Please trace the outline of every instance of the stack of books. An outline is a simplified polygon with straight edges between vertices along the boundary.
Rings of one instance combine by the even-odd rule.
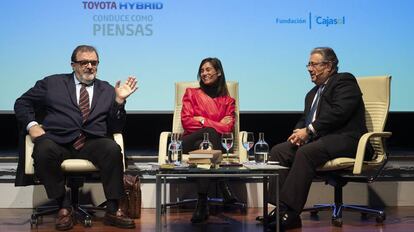
[[[223,157],[222,158],[222,154],[221,150],[199,150],[190,151],[189,154],[188,163],[191,164],[216,164],[221,162]]]

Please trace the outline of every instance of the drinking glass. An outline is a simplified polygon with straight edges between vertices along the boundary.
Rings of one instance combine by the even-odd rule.
[[[248,151],[254,146],[254,133],[252,132],[245,132],[247,133],[243,133],[242,140],[244,148]]]
[[[248,155],[251,153],[249,153],[250,149],[254,146],[254,133],[252,132],[245,132],[247,133],[243,133],[242,138],[242,142],[243,146],[246,150]]]
[[[229,151],[233,146],[233,134],[231,133],[223,133],[221,139],[222,145],[224,149],[225,147],[227,154],[227,163],[229,163]]]

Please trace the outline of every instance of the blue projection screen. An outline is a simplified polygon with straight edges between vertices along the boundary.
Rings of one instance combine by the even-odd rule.
[[[414,79],[411,69],[414,65],[414,2],[409,0],[344,0],[340,1],[312,0],[294,0],[290,1],[270,0],[251,1],[221,0],[166,0],[141,2],[137,1],[91,1],[69,0],[63,1],[41,0],[24,1],[5,1],[0,10],[1,34],[0,39],[1,63],[0,112],[11,112],[16,98],[34,85],[36,81],[51,74],[71,72],[70,57],[74,48],[81,44],[90,44],[98,49],[100,56],[98,77],[113,84],[118,80],[123,80],[129,75],[135,75],[139,80],[139,91],[128,99],[127,108],[130,112],[152,112],[173,111],[174,82],[195,80],[200,61],[207,56],[221,58],[227,79],[238,81],[240,85],[240,110],[267,112],[303,111],[304,95],[313,86],[305,67],[311,49],[318,46],[329,46],[335,49],[339,58],[340,71],[352,72],[355,76],[392,75],[392,88],[391,111],[414,111],[414,91],[410,90],[414,85]]]

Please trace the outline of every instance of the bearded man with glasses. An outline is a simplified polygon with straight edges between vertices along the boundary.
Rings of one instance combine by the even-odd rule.
[[[109,138],[113,133],[121,132],[125,123],[126,116],[125,107],[126,99],[137,90],[137,82],[135,77],[128,77],[126,81],[122,83],[118,81],[113,88],[108,82],[97,79],[99,57],[95,48],[87,45],[80,45],[73,51],[71,59],[72,73],[52,75],[36,82],[34,86],[16,100],[14,108],[17,119],[21,126],[26,129],[34,144],[33,155],[35,174],[45,187],[48,198],[56,200],[60,210],[56,219],[55,226],[57,230],[68,230],[72,228],[74,223],[74,214],[69,197],[66,193],[64,175],[61,169],[61,163],[68,158],[77,158],[88,159],[99,169],[105,195],[107,199],[107,209],[104,220],[109,224],[122,228],[135,228],[134,220],[125,216],[124,212],[118,210],[119,206],[119,201],[125,194],[123,184],[123,161],[120,147],[113,139]],[[25,185],[23,174],[18,170],[16,177],[16,186]],[[42,125],[37,120],[41,114],[43,118]]]

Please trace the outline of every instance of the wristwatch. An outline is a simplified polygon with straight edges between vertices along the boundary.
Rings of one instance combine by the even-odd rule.
[[[203,126],[205,122],[205,121],[204,117],[203,119],[200,120],[200,122]]]

